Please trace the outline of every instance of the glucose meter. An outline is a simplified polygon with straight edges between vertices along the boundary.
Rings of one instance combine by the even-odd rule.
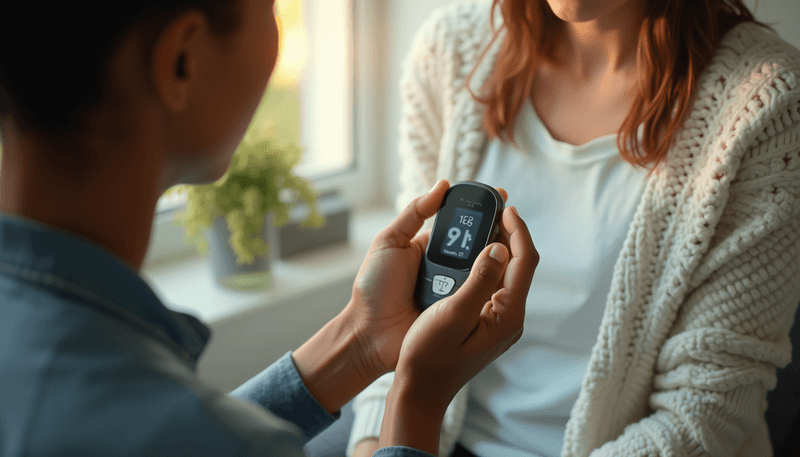
[[[453,294],[464,284],[477,257],[485,247],[495,241],[499,233],[499,226],[504,205],[502,197],[498,191],[488,185],[471,181],[463,181],[455,184],[449,188],[436,215],[425,253],[421,262],[415,293],[418,305],[425,309],[440,300]]]

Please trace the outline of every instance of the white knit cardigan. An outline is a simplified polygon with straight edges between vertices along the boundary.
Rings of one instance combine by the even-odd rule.
[[[765,423],[766,393],[776,386],[776,368],[788,365],[792,354],[788,334],[800,296],[800,51],[761,27],[744,23],[729,32],[699,80],[694,104],[665,161],[648,181],[616,264],[606,307],[581,390],[566,427],[562,457],[697,456],[772,456]],[[398,210],[429,189],[437,179],[470,180],[475,176],[488,144],[482,125],[482,110],[463,85],[492,36],[488,1],[457,4],[437,11],[419,31],[402,79],[402,112],[400,144],[402,189],[397,201]],[[347,454],[360,439],[379,436],[385,398],[393,376],[389,373],[364,391],[354,402],[356,418]],[[449,454],[461,430],[466,402],[466,387],[451,404],[442,427],[440,457]],[[475,93],[488,76],[501,38],[494,43],[470,83]],[[526,196],[509,195],[509,204]]]

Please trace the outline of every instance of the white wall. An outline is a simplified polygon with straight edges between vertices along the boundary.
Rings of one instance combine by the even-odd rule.
[[[773,26],[780,36],[787,41],[800,49],[800,0],[745,0],[744,2],[754,13],[757,19],[768,24]]]
[[[402,63],[411,46],[415,32],[422,23],[436,8],[452,3],[452,0],[388,0],[386,5],[387,23],[390,27],[387,42],[388,49],[385,55],[388,55],[387,70],[388,79],[385,83],[387,100],[384,131],[385,135],[384,150],[387,155],[384,159],[387,186],[385,192],[389,201],[393,203],[399,189],[397,178],[399,174],[399,164],[397,156],[397,144],[399,116],[400,112],[399,81]],[[785,40],[800,48],[800,0],[745,0],[745,4],[753,10],[758,20],[770,23]]]

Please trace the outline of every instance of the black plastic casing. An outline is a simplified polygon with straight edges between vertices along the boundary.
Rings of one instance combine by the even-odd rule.
[[[424,310],[436,302],[455,293],[465,282],[477,257],[483,249],[497,239],[504,204],[501,194],[495,189],[482,183],[471,181],[464,181],[453,184],[448,190],[437,213],[425,253],[420,266],[415,292],[416,303]],[[446,238],[446,233],[457,207],[482,212],[482,217],[469,256],[465,258],[456,258],[440,253]],[[449,291],[445,293],[438,292],[446,289],[450,279],[441,280],[440,275],[451,279],[454,283]],[[445,284],[445,289],[438,288]]]

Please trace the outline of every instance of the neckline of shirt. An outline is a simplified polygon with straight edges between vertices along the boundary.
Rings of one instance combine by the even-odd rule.
[[[595,138],[581,145],[575,145],[555,139],[538,116],[532,103],[528,101],[522,107],[518,126],[522,127],[524,136],[526,141],[531,141],[530,146],[539,149],[550,157],[559,161],[576,165],[584,165],[610,158],[619,154],[616,142],[617,134],[610,134]]]

